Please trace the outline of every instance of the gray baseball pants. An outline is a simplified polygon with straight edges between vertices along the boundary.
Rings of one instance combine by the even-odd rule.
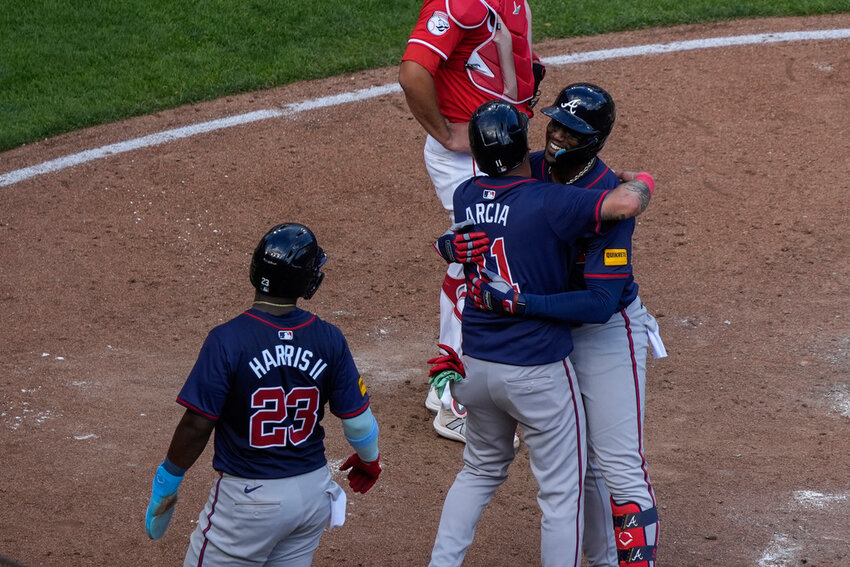
[[[604,324],[585,324],[573,330],[574,351],[570,355],[580,387],[587,418],[588,467],[585,482],[585,522],[584,549],[588,565],[592,567],[615,567],[619,564],[614,536],[610,498],[621,504],[632,501],[644,511],[655,506],[656,501],[645,458],[643,427],[645,402],[646,362],[651,333],[657,333],[657,323],[637,297],[625,310],[616,313]],[[658,545],[658,524],[646,527],[647,544]]]
[[[242,566],[309,567],[318,544],[331,515],[331,496],[342,490],[331,478],[327,466],[298,476],[279,479],[249,479],[223,474],[212,488],[205,508],[200,512],[197,526],[190,538],[190,543],[183,565],[187,567]]]
[[[464,465],[447,494],[430,563],[431,567],[448,567],[461,565],[483,511],[500,485],[506,480],[509,466],[514,459],[513,438],[518,425],[529,451],[531,468],[539,487],[537,498],[541,511],[541,562],[544,567],[574,567],[580,564],[583,523],[583,482],[585,463],[584,411],[572,366],[568,359],[540,366],[513,366],[485,361],[464,355],[466,378],[452,385],[452,393],[467,409],[466,444],[463,455]]]

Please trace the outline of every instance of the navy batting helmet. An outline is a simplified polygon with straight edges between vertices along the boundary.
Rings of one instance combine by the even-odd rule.
[[[542,113],[564,126],[581,140],[580,147],[562,150],[556,157],[559,163],[574,164],[585,163],[597,155],[604,145],[606,140],[612,129],[616,117],[614,101],[608,92],[596,85],[589,83],[574,83],[564,88],[551,106],[541,109]]]
[[[277,297],[295,298],[300,297],[308,299],[314,294],[324,278],[324,273],[320,271],[326,260],[326,254],[318,244],[316,237],[306,226],[296,223],[283,223],[272,228],[260,241],[253,254],[250,270],[250,281],[258,291]]]
[[[493,100],[484,103],[475,110],[470,119],[469,126],[469,135],[472,154],[480,170],[491,176],[497,176],[515,168],[523,162],[528,152],[527,131],[528,117],[511,104],[500,100]]]

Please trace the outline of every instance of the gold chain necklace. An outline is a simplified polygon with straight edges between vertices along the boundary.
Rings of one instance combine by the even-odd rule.
[[[295,306],[295,304],[282,304],[263,301],[255,301],[252,303],[279,307],[286,307]]]
[[[590,160],[582,170],[575,176],[568,181],[563,184],[567,185],[571,185],[583,177],[592,167],[595,163],[596,159],[595,157]],[[548,171],[550,178],[553,178],[552,173],[552,169],[550,165]]]

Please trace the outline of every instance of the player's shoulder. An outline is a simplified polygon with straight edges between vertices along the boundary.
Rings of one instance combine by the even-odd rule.
[[[597,157],[597,162],[592,169],[586,176],[592,180],[591,188],[602,189],[610,189],[618,186],[621,182],[614,170],[601,159]]]
[[[564,210],[572,210],[583,207],[596,207],[604,195],[604,191],[596,191],[575,185],[567,185],[549,180],[535,180],[534,188],[543,198],[545,211],[562,214]]]
[[[544,159],[544,149],[529,153],[529,161],[532,173],[532,177],[539,180],[547,180],[546,170],[547,166]]]
[[[241,333],[246,325],[250,324],[250,319],[245,318],[249,311],[249,309],[233,316],[228,320],[213,327],[209,332],[209,336],[221,337],[225,337],[229,335]]]
[[[321,334],[325,336],[327,340],[340,344],[348,343],[342,330],[334,324],[321,318],[321,317],[313,313],[307,312],[310,316],[308,324],[312,331],[317,334]]]
[[[486,186],[488,182],[492,179],[488,176],[481,175],[479,176],[475,176],[468,178],[456,186],[455,190],[455,194],[462,195],[469,195],[473,192],[477,193],[481,189]]]
[[[483,24],[487,19],[490,9],[484,0],[445,0],[446,9],[451,19],[464,28],[474,28]]]

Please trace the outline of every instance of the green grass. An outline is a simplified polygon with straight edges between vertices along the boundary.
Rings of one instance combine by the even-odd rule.
[[[760,17],[795,16],[850,12],[850,0],[646,0],[621,0],[609,1],[587,0],[572,0],[567,4],[562,0],[529,0],[533,14],[533,27],[536,41],[627,30],[695,23],[702,23]],[[569,13],[564,13],[567,5]]]
[[[288,83],[397,64],[421,5],[421,0],[192,0],[5,0],[0,9],[0,151],[43,138],[89,126],[236,93],[264,89]],[[850,0],[605,0],[530,0],[534,19],[535,41],[640,28],[764,16],[801,15],[850,11]]]

